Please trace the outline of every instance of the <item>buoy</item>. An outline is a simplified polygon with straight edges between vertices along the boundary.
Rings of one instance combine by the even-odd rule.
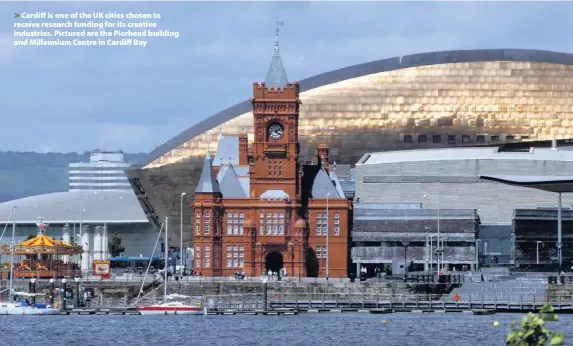
[[[499,321],[494,321],[493,324],[493,326],[497,328],[497,326],[498,328],[500,324]]]
[[[388,320],[385,319],[381,322],[384,323],[388,323]]]

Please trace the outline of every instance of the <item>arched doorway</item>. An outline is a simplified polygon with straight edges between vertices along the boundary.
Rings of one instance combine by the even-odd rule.
[[[266,271],[270,270],[273,272],[279,272],[281,268],[282,269],[284,265],[283,258],[282,254],[278,252],[270,252],[266,257],[265,263],[266,267]]]

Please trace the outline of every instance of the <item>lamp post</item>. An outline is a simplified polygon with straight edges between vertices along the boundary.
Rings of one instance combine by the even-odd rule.
[[[180,250],[179,250],[181,261],[181,274],[183,274],[184,270],[184,266],[185,266],[183,258],[183,207],[183,202],[185,195],[186,197],[186,192],[182,192],[180,196]]]
[[[330,193],[327,193],[326,196],[326,258],[326,280],[328,280],[329,274],[329,258],[330,260],[329,253],[329,197]]]

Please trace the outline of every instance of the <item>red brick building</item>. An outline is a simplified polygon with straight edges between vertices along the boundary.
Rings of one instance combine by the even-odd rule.
[[[275,272],[284,268],[288,276],[316,276],[347,277],[349,214],[351,204],[345,197],[335,172],[336,164],[330,165],[328,144],[319,145],[316,151],[318,165],[302,165],[298,162],[299,154],[298,130],[299,116],[299,84],[288,83],[277,44],[265,83],[253,85],[254,140],[249,146],[247,134],[231,136],[220,134],[217,152],[213,155],[207,153],[193,203],[194,221],[195,270],[206,276],[230,276],[239,271],[244,271],[250,276],[259,276],[270,269]]]

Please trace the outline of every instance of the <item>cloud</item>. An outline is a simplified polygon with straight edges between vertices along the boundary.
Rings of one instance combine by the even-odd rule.
[[[283,59],[289,78],[294,81],[342,67],[389,57],[440,50],[492,48],[528,48],[571,52],[573,43],[567,32],[573,32],[573,23],[570,19],[573,3],[555,2],[214,2],[109,2],[37,3],[9,3],[0,10],[2,18],[10,17],[13,12],[36,11],[73,12],[78,11],[161,12],[160,28],[181,32],[180,39],[163,38],[151,40],[147,48],[81,47],[13,47],[11,27],[0,28],[0,72],[7,87],[0,94],[0,111],[4,127],[12,129],[0,138],[0,147],[4,150],[37,150],[82,151],[96,148],[132,151],[149,151],[199,121],[250,96],[252,81],[264,79],[273,49],[276,17],[285,22],[280,37]],[[50,134],[31,138],[30,133]]]

